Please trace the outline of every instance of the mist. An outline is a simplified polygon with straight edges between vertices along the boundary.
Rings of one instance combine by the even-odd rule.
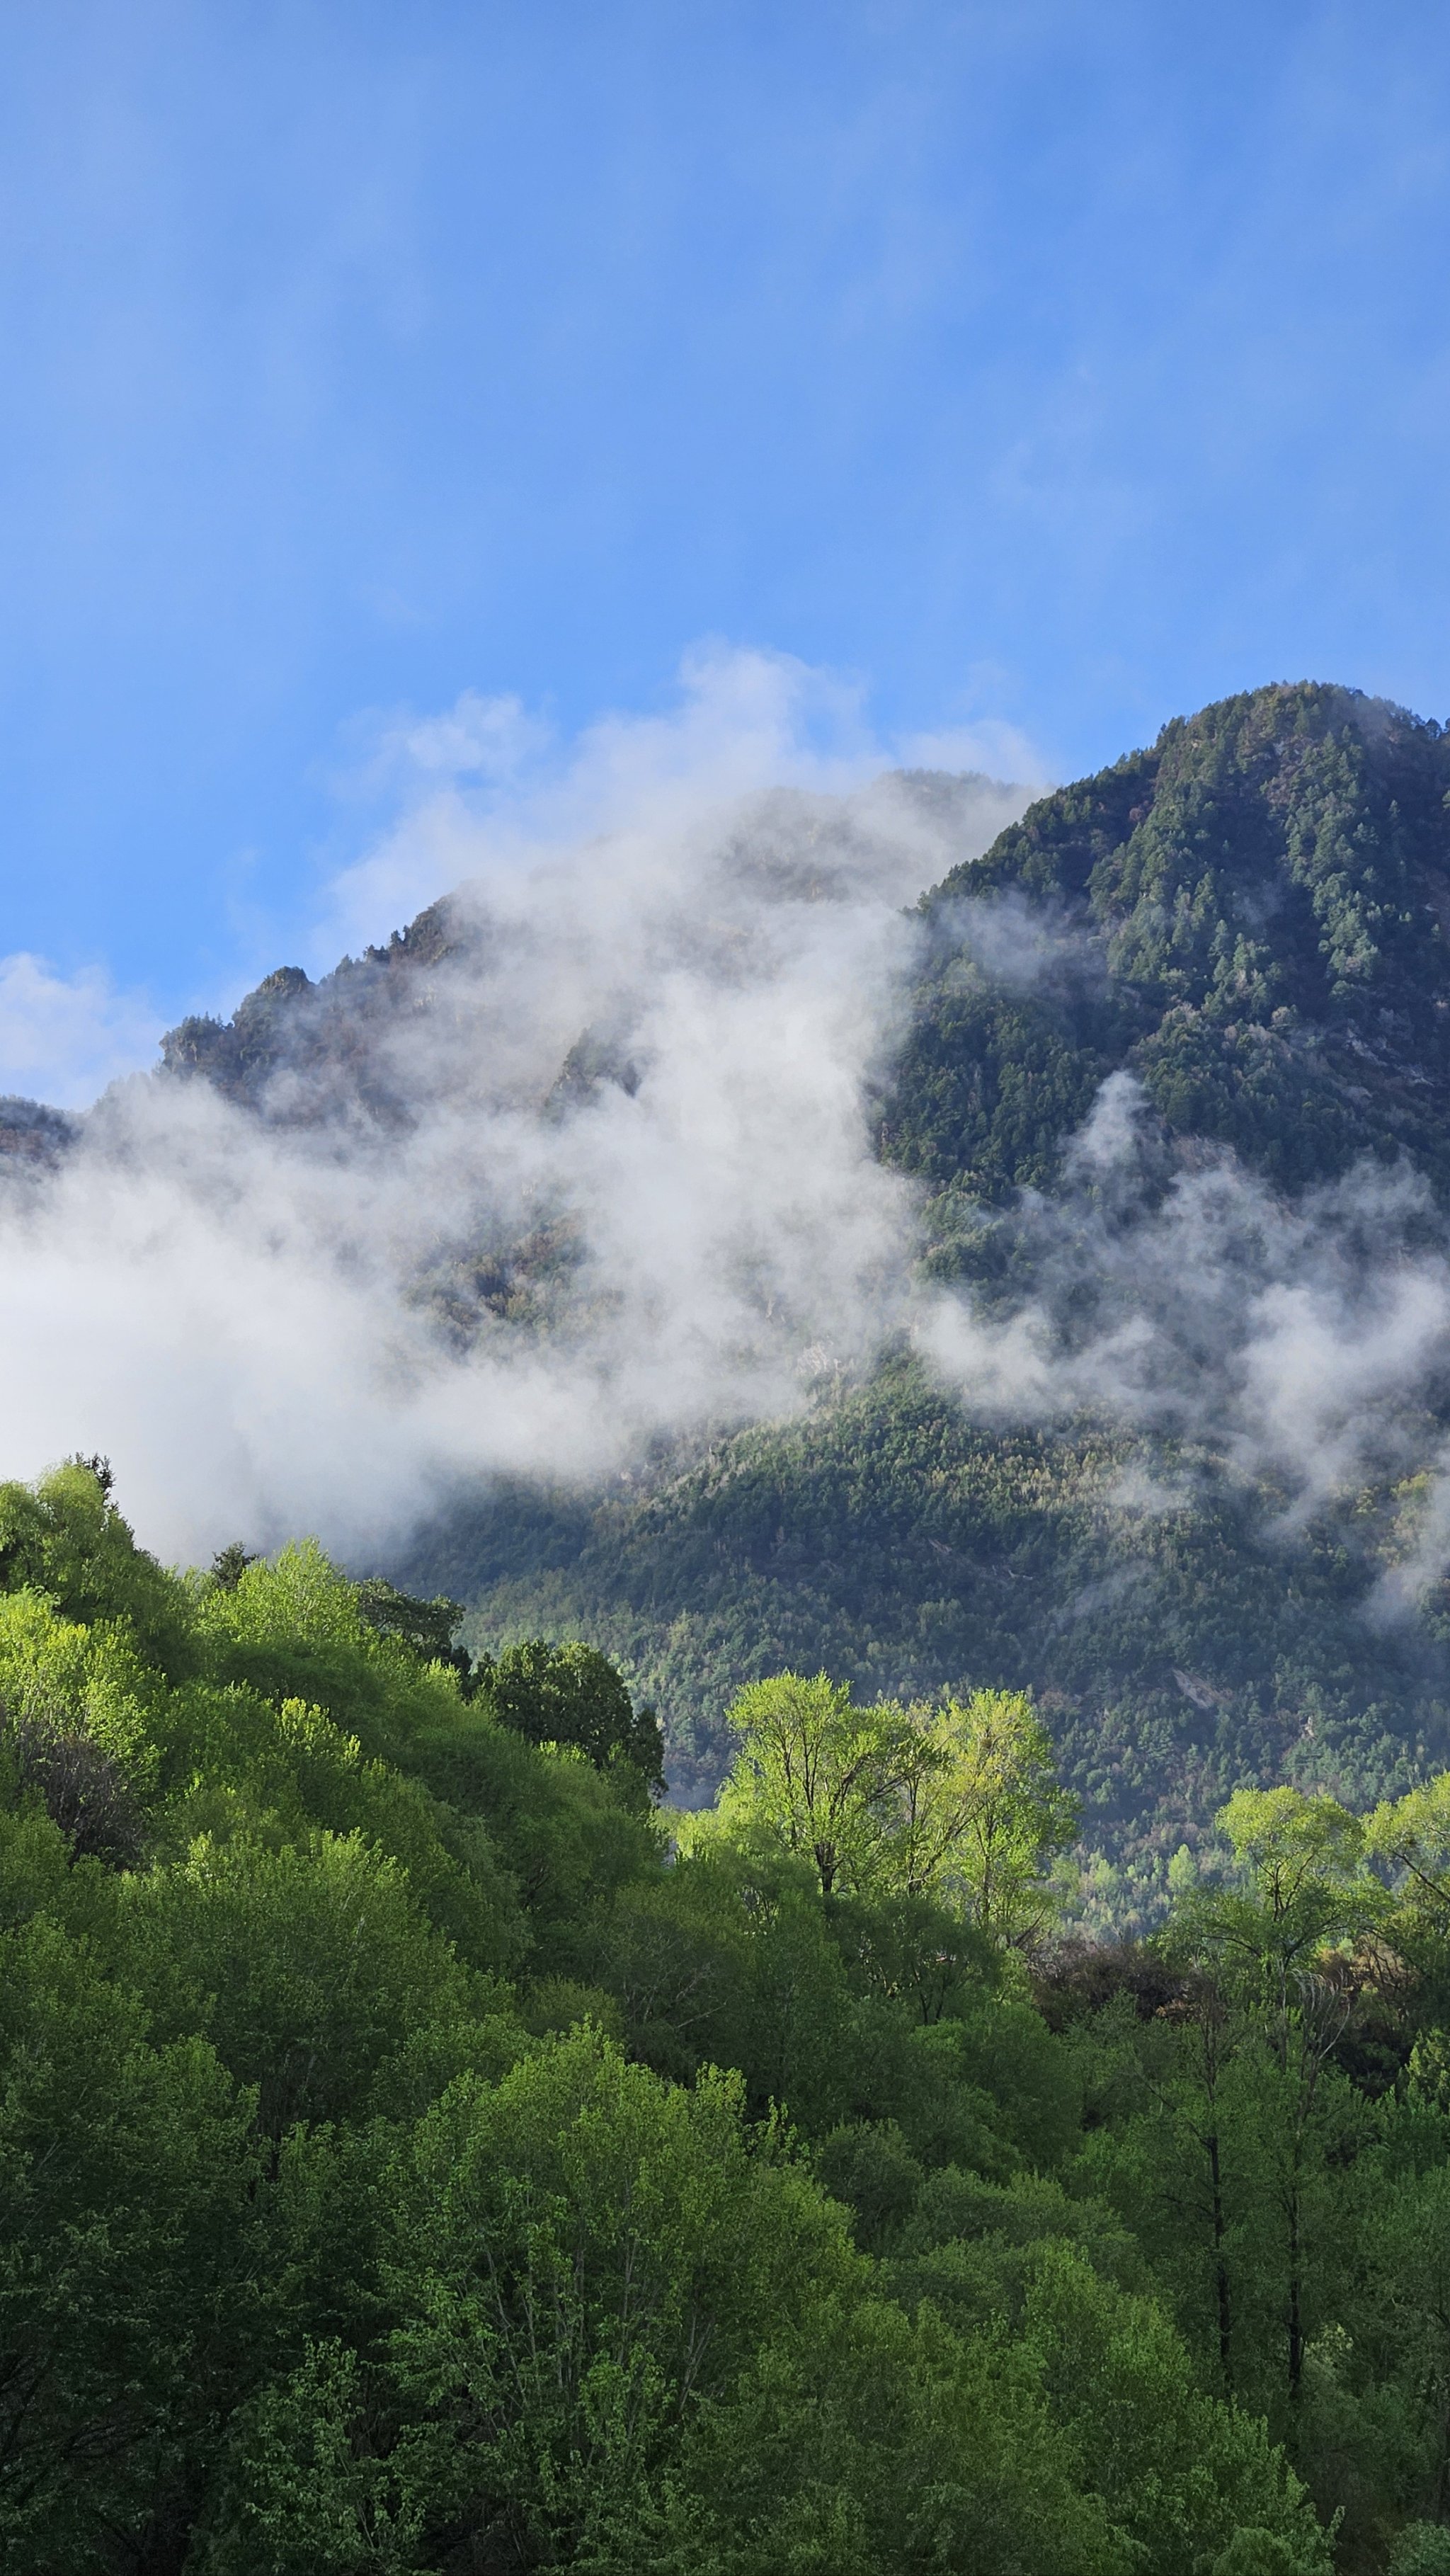
[[[348,1561],[378,1560],[460,1487],[525,1476],[584,1489],[746,1421],[781,1417],[863,1376],[889,1338],[985,1424],[1103,1420],[1149,1444],[1108,1499],[1145,1514],[1191,1499],[1195,1460],[1257,1486],[1268,1525],[1291,1538],[1314,1513],[1370,1487],[1405,1487],[1375,1615],[1399,1616],[1450,1562],[1450,1235],[1426,1185],[1409,1169],[1370,1164],[1286,1202],[1223,1151],[1168,1140],[1133,1074],[1112,1073],[1064,1155],[1060,1185],[983,1220],[1012,1230],[1016,1294],[929,1282],[918,1263],[928,1217],[921,1187],[876,1158],[882,1089],[921,967],[955,949],[1013,991],[1103,971],[1079,925],[1011,893],[917,912],[918,893],[985,849],[1034,792],[946,762],[1030,754],[1000,737],[881,747],[850,693],[777,656],[701,655],[670,715],[607,719],[562,746],[515,702],[466,697],[443,716],[381,718],[352,745],[347,795],[388,811],[324,887],[305,955],[334,974],[273,978],[226,1032],[192,1023],[212,1080],[148,1069],[115,1080],[83,1117],[28,1130],[0,1161],[0,1333],[8,1360],[6,1472],[31,1476],[65,1454],[105,1452],[143,1540],[173,1560],[313,1530]],[[57,990],[30,960],[9,975],[24,1044],[71,1031],[70,1091],[128,1026],[102,977]],[[408,940],[367,945],[431,903]],[[1182,1453],[1165,1481],[1149,1451],[1166,1439]]]
[[[794,664],[738,654],[697,663],[673,718],[609,720],[557,755],[511,702],[462,701],[448,718],[378,728],[371,773],[401,784],[396,818],[326,891],[315,951],[450,890],[445,954],[388,978],[377,956],[289,1001],[288,1043],[248,1098],[156,1071],[113,1082],[53,1167],[10,1161],[0,1197],[0,1335],[8,1355],[7,1472],[30,1475],[66,1453],[104,1451],[145,1543],[193,1561],[236,1535],[263,1547],[305,1529],[353,1560],[385,1549],[464,1478],[527,1474],[587,1484],[620,1469],[654,1439],[789,1411],[912,1322],[919,1195],[872,1153],[872,1094],[902,1011],[922,931],[906,910],[922,887],[988,844],[1028,796],[978,775],[901,777],[885,771],[850,702],[821,706],[822,684]]]
[[[1259,1489],[1267,1530],[1291,1538],[1320,1509],[1414,1477],[1422,1481],[1403,1501],[1396,1560],[1374,1595],[1378,1615],[1409,1607],[1450,1562],[1450,1457],[1441,1428],[1450,1394],[1450,1231],[1427,1183],[1410,1167],[1365,1159],[1338,1180],[1286,1202],[1224,1149],[1168,1147],[1137,1077],[1124,1070],[1108,1076],[1080,1133],[1068,1141],[1061,1189],[1050,1198],[1028,1193],[1007,1217],[1031,1266],[1032,1292],[1006,1310],[965,1293],[943,1293],[917,1319],[918,1342],[942,1381],[983,1421],[1045,1422],[1081,1414],[1188,1446],[1189,1462],[1166,1487],[1141,1470],[1122,1479],[1112,1498],[1127,1510],[1164,1511],[1192,1498],[1192,1453]]]

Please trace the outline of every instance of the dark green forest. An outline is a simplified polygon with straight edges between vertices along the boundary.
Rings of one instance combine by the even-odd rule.
[[[1148,1521],[1116,1501],[1113,1488],[1145,1448],[1102,1423],[1001,1434],[972,1425],[906,1362],[811,1417],[734,1434],[702,1461],[640,1495],[556,1502],[526,1489],[462,1510],[405,1561],[401,1579],[435,1581],[475,1604],[466,1630],[481,1646],[547,1626],[593,1637],[671,1717],[671,1777],[687,1800],[712,1796],[726,1752],[722,1716],[737,1682],[789,1666],[825,1664],[863,1692],[915,1696],[960,1676],[1035,1687],[1097,1858],[1082,1895],[1092,1920],[1147,1921],[1162,1896],[1172,1855],[1198,1846],[1221,1802],[1243,1781],[1287,1777],[1361,1803],[1403,1788],[1450,1755],[1450,1694],[1441,1603],[1388,1630],[1367,1621],[1363,1606],[1398,1509],[1414,1508],[1417,1492],[1355,1495],[1352,1514],[1328,1513],[1290,1550],[1265,1529],[1279,1498],[1229,1475],[1212,1452],[1195,1451],[1193,1494]],[[1183,1445],[1155,1443],[1149,1455],[1159,1477],[1182,1469]]]
[[[98,1459],[0,1490],[0,2556],[23,2572],[637,2570],[838,2576],[1306,2576],[1333,2568],[1430,2576],[1450,2561],[1450,1778],[1364,1811],[1289,1787],[1235,1794],[1151,1939],[1092,1944],[1063,1932],[1052,1874],[1079,1825],[1039,1714],[1020,1691],[867,1700],[824,1673],[756,1681],[731,1704],[729,1777],[708,1814],[658,1807],[659,1728],[596,1649],[538,1639],[477,1663],[454,1644],[455,1606],[348,1579],[311,1543],[176,1576],[136,1547]]]

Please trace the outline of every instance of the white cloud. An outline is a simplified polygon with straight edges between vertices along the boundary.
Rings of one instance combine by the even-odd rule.
[[[0,1093],[36,1097],[66,1108],[85,1106],[110,1081],[144,1063],[154,1054],[161,1024],[143,995],[118,991],[102,968],[87,968],[67,978],[31,952],[22,951],[0,958]]]
[[[1364,1479],[1432,1468],[1419,1536],[1381,1606],[1410,1600],[1450,1556],[1450,1466],[1435,1412],[1450,1387],[1450,1243],[1420,1182],[1370,1165],[1290,1206],[1223,1154],[1173,1172],[1139,1083],[1114,1073],[1066,1154],[1062,1191],[1013,1211],[1034,1286],[1010,1309],[916,1283],[918,1191],[874,1157],[872,1079],[889,1056],[925,932],[909,907],[920,888],[983,848],[1026,799],[978,778],[945,795],[904,786],[866,731],[856,691],[778,656],[709,652],[691,662],[671,713],[608,717],[561,744],[513,703],[464,698],[442,718],[399,720],[383,746],[403,809],[378,843],[335,882],[329,939],[361,946],[450,888],[467,943],[434,972],[388,985],[401,1003],[353,1019],[348,1050],[281,1069],[260,1119],[201,1086],[138,1076],[114,1085],[58,1173],[0,1196],[0,1345],[8,1352],[6,1470],[30,1474],[67,1450],[107,1450],[147,1541],[180,1556],[312,1526],[340,1549],[375,1551],[460,1477],[493,1471],[592,1480],[628,1464],[652,1438],[790,1409],[821,1378],[866,1361],[884,1331],[912,1328],[931,1366],[985,1420],[1051,1420],[1086,1408],[1126,1426],[1209,1442],[1291,1522]],[[136,1000],[22,957],[0,967],[1,1084],[75,1102],[148,1051],[155,1027]],[[980,970],[1012,986],[1100,972],[1100,960],[1069,923],[1014,896],[962,902],[950,920]],[[567,1056],[586,1037],[606,1072],[565,1099],[554,1089]],[[1141,1477],[1116,1495],[1121,1509],[1162,1511],[1178,1490]],[[479,1275],[513,1265],[514,1303]]]
[[[591,1480],[627,1464],[651,1438],[790,1409],[821,1378],[865,1362],[883,1333],[909,1327],[940,1378],[985,1420],[1050,1420],[1086,1408],[1126,1426],[1210,1442],[1292,1522],[1363,1479],[1431,1467],[1419,1536],[1381,1606],[1411,1599],[1450,1556],[1450,1466],[1435,1412],[1450,1386],[1450,1242],[1414,1176],[1368,1167],[1289,1206],[1223,1154],[1173,1173],[1139,1083],[1114,1073],[1066,1153],[1062,1191],[1013,1212],[1034,1286],[1010,1309],[915,1282],[919,1193],[873,1154],[872,1079],[889,1056],[925,932],[909,908],[920,888],[984,847],[1025,798],[977,778],[946,795],[905,786],[866,730],[857,691],[779,656],[702,652],[668,714],[609,716],[562,743],[513,702],[465,697],[441,718],[396,720],[378,749],[402,808],[379,842],[335,881],[327,941],[362,946],[450,888],[468,943],[433,973],[389,985],[403,1003],[354,1018],[349,1049],[279,1070],[261,1119],[207,1089],[141,1076],[115,1083],[58,1173],[0,1195],[0,1345],[7,1351],[7,1471],[31,1473],[67,1450],[107,1450],[148,1541],[180,1555],[311,1526],[342,1549],[376,1550],[460,1476],[492,1471]],[[150,1051],[155,1024],[137,999],[23,956],[0,964],[0,1086],[76,1104]],[[950,919],[980,971],[1014,986],[1099,973],[1101,960],[1069,923],[1014,896],[962,902]],[[606,1076],[557,1095],[564,1059],[587,1037]],[[1121,1508],[1167,1509],[1160,1484],[1128,1480]],[[515,1301],[480,1281],[480,1263],[516,1280]]]
[[[1054,783],[1035,744],[1019,728],[998,720],[983,721],[908,734],[896,740],[895,753],[903,767],[955,772],[974,771],[1013,781],[1039,795]]]
[[[896,765],[974,770],[1012,779],[1038,779],[1041,766],[1023,739],[1006,727],[886,744],[868,726],[862,685],[777,653],[701,644],[682,662],[675,704],[658,714],[611,712],[564,740],[512,698],[484,699],[469,691],[437,719],[389,718],[356,768],[375,787],[390,779],[403,805],[399,821],[365,857],[338,872],[329,889],[312,947],[318,962],[376,940],[465,876],[496,875],[591,841],[690,834],[742,798],[785,786],[816,793],[859,792]],[[984,843],[1026,800],[1013,788],[986,815]],[[941,852],[923,841],[923,866]],[[1019,765],[993,769],[998,754]]]
[[[1450,1392],[1450,1241],[1427,1186],[1407,1166],[1391,1171],[1371,1161],[1287,1204],[1225,1152],[1165,1180],[1166,1165],[1141,1084],[1123,1070],[1110,1075],[1064,1157],[1064,1187],[1055,1199],[1027,1199],[1012,1218],[1034,1290],[1010,1317],[983,1321],[970,1295],[949,1290],[927,1307],[918,1329],[922,1348],[941,1376],[981,1415],[1046,1420],[1088,1411],[1123,1425],[1207,1442],[1244,1477],[1262,1482],[1286,1528],[1366,1483],[1420,1466],[1440,1448],[1435,1411]]]
[[[312,1526],[342,1549],[376,1549],[457,1476],[493,1470],[590,1479],[627,1463],[649,1438],[798,1405],[820,1371],[854,1364],[907,1312],[917,1193],[872,1153],[870,1080],[894,1029],[920,932],[904,912],[922,885],[986,844],[1018,800],[968,784],[947,809],[888,780],[853,690],[776,656],[711,652],[692,661],[671,714],[606,718],[560,747],[474,700],[399,737],[413,798],[378,848],[337,880],[331,937],[359,946],[452,887],[471,944],[356,1032],[364,1060],[281,1072],[262,1120],[199,1086],[141,1077],[111,1092],[53,1181],[9,1194],[0,1267],[0,1341],[12,1358],[6,1468],[28,1474],[69,1449],[106,1450],[147,1542],[179,1555]],[[472,1295],[478,1264],[531,1244],[521,1264],[536,1310],[498,1312]],[[632,1069],[568,1102],[550,1098],[568,1052],[588,1034]],[[438,1324],[438,1288],[471,1320],[463,1336]]]

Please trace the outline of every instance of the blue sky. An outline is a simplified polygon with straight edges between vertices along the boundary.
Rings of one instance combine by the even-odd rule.
[[[947,0],[326,0],[9,2],[0,101],[0,789],[4,899],[0,961],[0,1089],[5,1085],[4,1011],[45,1015],[59,1093],[83,1027],[108,1010],[112,1052],[144,1051],[154,1019],[229,1000],[270,963],[316,952],[324,890],[381,828],[375,741],[460,699],[511,695],[563,745],[605,710],[669,711],[682,657],[706,638],[787,655],[850,682],[881,745],[964,726],[1016,728],[1055,777],[1097,766],[1205,699],[1273,677],[1330,676],[1450,714],[1450,13],[1433,6],[947,4]]]

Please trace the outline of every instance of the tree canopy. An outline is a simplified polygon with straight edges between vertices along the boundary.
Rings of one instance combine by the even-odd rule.
[[[737,1695],[733,1779],[708,1817],[653,1809],[608,1737],[530,1736],[403,1617],[385,1623],[315,1544],[187,1579],[151,1564],[88,1469],[0,1504],[27,1542],[0,1579],[0,2549],[25,2576],[156,2570],[462,2576],[471,2568],[902,2576],[1251,2576],[1431,2566],[1450,2523],[1450,1935],[1443,1779],[1368,1814],[1290,1789],[1239,1794],[1152,1944],[1084,1945],[1053,1919],[1072,1816],[1025,1695],[966,1689],[924,1705],[856,1701],[830,1676],[778,1675]],[[535,1677],[600,1677],[565,1639],[512,1667]],[[100,1830],[102,1784],[126,1828]]]

